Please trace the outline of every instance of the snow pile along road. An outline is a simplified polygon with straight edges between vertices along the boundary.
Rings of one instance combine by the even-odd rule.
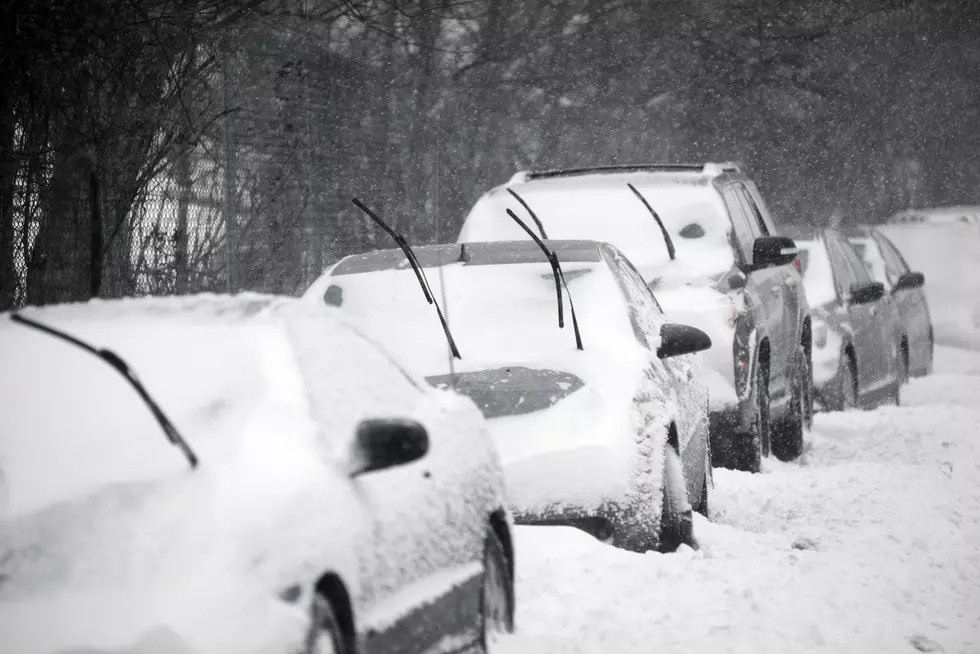
[[[819,414],[804,457],[796,464],[771,463],[763,475],[716,469],[712,523],[698,517],[696,528],[703,549],[669,555],[628,553],[606,546],[571,528],[522,527],[517,530],[519,632],[510,643],[513,652],[814,652],[980,652],[980,431],[980,354],[937,350],[937,375],[915,380],[903,391],[904,406],[850,414]]]

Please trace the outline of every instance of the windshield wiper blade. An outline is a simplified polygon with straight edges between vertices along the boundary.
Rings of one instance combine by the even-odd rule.
[[[657,213],[651,206],[642,194],[634,187],[632,183],[627,183],[627,185],[643,204],[656,221],[660,228],[664,239],[670,260],[672,261],[676,259],[674,246],[671,238],[660,217]]]
[[[422,289],[427,302],[434,305],[447,340],[453,357],[462,359],[451,333],[449,326],[439,305],[435,300],[427,279],[414,253],[403,236],[391,228],[376,214],[356,198],[352,198],[352,202],[388,233],[404,253],[410,264]]]
[[[562,284],[568,296],[577,350],[584,349],[571,295],[569,291],[556,253],[549,250],[543,242],[511,209],[507,208],[506,212],[534,241],[543,252],[552,268],[555,279],[558,308],[559,328],[564,328],[563,311],[563,303],[561,290]]]
[[[542,239],[548,239],[548,237],[543,226],[543,224],[536,214],[524,200],[521,196],[508,187],[507,190],[524,208],[535,222],[540,232]]]
[[[191,468],[196,468],[198,464],[198,459],[194,452],[172,423],[167,417],[123,359],[111,350],[94,347],[66,333],[15,313],[10,316],[12,321],[20,323],[61,339],[89,352],[104,361],[122,375],[136,391],[140,397],[149,409],[171,443],[182,451]]]

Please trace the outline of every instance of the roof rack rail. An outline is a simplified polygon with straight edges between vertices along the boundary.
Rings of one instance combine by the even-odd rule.
[[[620,164],[540,170],[541,171],[523,170],[515,173],[508,182],[508,185],[524,183],[533,179],[540,179],[596,173],[633,172],[701,172],[709,174],[740,173],[740,168],[733,162],[714,163],[701,164],[665,163],[631,164]]]

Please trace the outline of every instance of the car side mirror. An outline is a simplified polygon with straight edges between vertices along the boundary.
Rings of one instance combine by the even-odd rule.
[[[706,333],[694,327],[686,325],[673,323],[665,323],[661,328],[660,333],[661,343],[657,350],[657,356],[662,359],[703,351],[711,347],[711,339]]]
[[[354,476],[410,463],[420,459],[428,452],[429,444],[428,434],[424,426],[417,421],[405,419],[389,419],[366,419],[359,423],[356,430],[350,474]]]
[[[881,299],[884,295],[884,284],[880,282],[869,282],[867,283],[856,283],[851,286],[850,291],[850,302],[859,305],[874,302]]]
[[[793,239],[785,236],[764,236],[755,239],[753,246],[753,267],[758,269],[792,264],[800,252]]]
[[[892,292],[901,290],[919,288],[923,286],[925,281],[924,274],[920,272],[906,272],[901,275],[896,282]]]

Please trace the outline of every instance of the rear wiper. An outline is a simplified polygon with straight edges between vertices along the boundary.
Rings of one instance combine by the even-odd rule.
[[[558,307],[559,328],[564,328],[563,307],[561,288],[564,285],[569,302],[577,350],[584,350],[572,299],[565,280],[556,252],[550,250],[511,209],[507,208],[506,212],[534,241],[543,252],[551,265],[555,279]]]
[[[660,217],[643,196],[631,183],[626,184],[644,205],[656,221],[662,232],[667,249],[669,257],[671,261],[675,260],[675,250],[671,238]]]
[[[525,209],[534,221],[539,229],[542,239],[548,239],[548,237],[542,223],[536,214],[524,200],[516,192],[509,188],[507,190]]]
[[[442,311],[435,299],[423,270],[410,246],[402,236],[391,228],[377,215],[356,198],[352,198],[353,203],[371,218],[390,235],[406,256],[420,284],[427,302],[435,306],[441,324],[447,339],[453,358],[462,359]]]
[[[11,320],[28,326],[66,341],[83,349],[98,357],[107,363],[124,377],[135,390],[147,406],[171,443],[181,450],[192,468],[196,468],[198,464],[198,459],[193,451],[161,409],[152,398],[139,380],[123,359],[115,353],[107,349],[98,349],[68,334],[15,313],[10,316]]]

